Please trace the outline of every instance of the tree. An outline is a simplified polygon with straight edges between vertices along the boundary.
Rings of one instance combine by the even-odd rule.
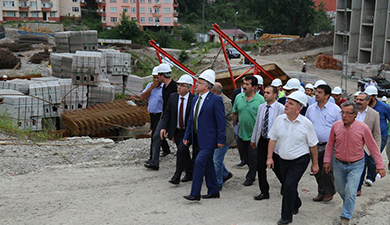
[[[111,38],[128,39],[132,39],[137,38],[140,34],[141,33],[139,29],[139,27],[136,21],[132,20],[129,20],[129,17],[125,15],[125,12],[123,12],[121,18],[121,19],[117,26],[113,29],[112,33],[113,37]]]

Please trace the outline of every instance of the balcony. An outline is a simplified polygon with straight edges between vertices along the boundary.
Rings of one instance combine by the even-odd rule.
[[[24,7],[20,6],[19,7],[19,11],[29,11],[29,6]]]
[[[176,17],[178,17],[178,12],[174,11],[176,12],[173,12],[173,16]]]
[[[41,11],[44,12],[51,12],[51,7],[46,7],[42,6]]]
[[[98,5],[99,6],[105,6],[106,5],[106,1],[104,0],[96,0],[96,2]]]
[[[153,15],[152,13],[153,17],[161,17],[161,14],[159,13],[153,13]]]
[[[152,7],[156,8],[161,8],[161,5],[159,4],[157,4]]]
[[[175,8],[178,8],[179,6],[179,4],[177,0],[175,0],[173,4],[174,9]]]

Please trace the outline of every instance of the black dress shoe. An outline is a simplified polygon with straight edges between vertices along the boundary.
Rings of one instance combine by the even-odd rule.
[[[180,180],[183,182],[193,181],[191,180],[193,179],[192,176],[187,176],[187,175]]]
[[[260,200],[269,199],[269,197],[270,199],[269,194],[261,194],[263,193],[259,194],[258,196],[254,196],[255,201],[256,200]]]
[[[228,176],[223,178],[223,182],[225,182],[232,178],[233,176],[233,175],[230,171],[228,175],[226,175]]]
[[[149,160],[145,160],[144,163],[146,164],[150,164],[151,163],[151,159],[147,159]]]
[[[288,220],[285,220],[281,219],[276,223],[279,225],[287,224],[292,223],[292,219]]]
[[[145,167],[150,169],[158,171],[159,169],[159,167],[151,163],[147,164],[144,164]]]
[[[216,194],[212,194],[202,195],[201,197],[204,199],[219,198],[220,198],[220,194],[218,193]]]
[[[242,184],[245,186],[251,186],[252,185],[254,181],[253,181],[250,179],[246,179],[244,183]]]
[[[164,152],[159,156],[161,157],[165,157],[171,153],[170,151],[168,152]]]
[[[169,180],[169,182],[175,185],[179,185],[180,184],[180,180],[176,178],[171,178],[173,179]]]
[[[234,166],[238,167],[242,167],[246,165],[246,162],[244,161],[242,161],[238,164]]]
[[[190,201],[200,201],[201,196],[193,196],[189,195],[187,196],[183,196],[184,198]]]

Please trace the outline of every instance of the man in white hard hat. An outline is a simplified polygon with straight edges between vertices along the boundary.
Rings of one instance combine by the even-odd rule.
[[[317,136],[319,141],[317,145],[318,155],[319,172],[315,176],[317,184],[317,196],[312,199],[313,201],[318,202],[325,201],[323,202],[328,202],[332,200],[333,196],[336,192],[334,185],[334,179],[332,169],[328,174],[322,169],[325,150],[325,147],[328,141],[329,136],[331,128],[334,122],[341,120],[340,109],[336,104],[329,102],[331,92],[331,88],[327,85],[322,84],[317,87],[315,95],[316,104],[310,105],[307,110],[305,116],[312,122]]]
[[[390,109],[389,105],[377,100],[378,90],[376,86],[368,86],[365,90],[364,92],[368,94],[370,97],[369,106],[378,112],[380,116],[381,141],[381,145],[379,146],[380,150],[380,152],[382,152],[387,142],[388,134],[388,128],[387,124],[390,119]],[[376,174],[375,169],[375,163],[372,157],[370,156],[369,156],[367,161],[366,161],[368,168],[367,174],[367,178],[365,182],[367,186],[371,186],[375,181]]]
[[[271,83],[271,86],[276,87],[278,91],[278,95],[277,97],[278,99],[284,97],[285,95],[285,93],[283,89],[282,90],[283,85],[281,80],[279,78],[275,78]]]
[[[178,185],[180,182],[182,171],[185,170],[186,174],[184,178],[181,181],[186,182],[192,180],[193,166],[188,146],[184,145],[182,141],[184,136],[186,126],[188,126],[188,120],[192,103],[194,96],[190,91],[193,85],[193,78],[188,75],[183,75],[177,82],[177,93],[172,93],[169,98],[166,110],[165,110],[161,121],[161,125],[160,138],[162,139],[167,138],[171,140],[174,138],[177,147],[177,151],[176,170],[173,176],[169,182],[173,184]]]
[[[286,96],[279,99],[277,101],[284,105],[286,103],[288,96],[292,93],[296,91],[301,91],[301,89],[303,94],[304,92],[303,87],[302,87],[300,82],[299,79],[295,78],[292,78],[288,80],[286,84],[283,88],[285,90]],[[300,110],[301,115],[305,115],[307,108],[307,106],[304,106],[301,111]],[[310,98],[311,97],[307,96],[308,100],[308,104]]]
[[[309,96],[309,97],[313,97],[314,88],[313,84],[309,83],[305,85],[305,94]]]
[[[339,87],[337,86],[333,88],[332,92],[332,96],[334,99],[336,104],[340,107],[341,107],[341,104],[347,101],[344,97],[343,99],[342,93],[342,89]]]
[[[264,97],[259,94],[255,91],[258,85],[256,77],[249,75],[244,78],[243,86],[244,92],[237,95],[235,102],[233,106],[233,125],[236,125],[239,120],[240,123],[237,141],[238,149],[244,160],[248,164],[249,170],[246,175],[246,179],[243,186],[248,186],[252,185],[255,180],[257,169],[257,151],[252,150],[250,143],[251,137],[256,120],[257,110],[260,105],[265,102]]]
[[[314,175],[319,171],[317,156],[317,146],[318,140],[312,123],[305,117],[299,113],[307,103],[307,97],[305,93],[299,91],[295,91],[289,95],[285,107],[284,113],[276,118],[268,134],[270,139],[268,148],[267,167],[274,168],[273,153],[278,142],[278,153],[280,157],[280,167],[282,175],[284,179],[281,219],[276,224],[290,224],[293,220],[293,214],[297,214],[302,204],[302,202],[298,195],[297,186],[312,157],[312,163],[311,170]]]
[[[314,85],[314,87],[313,85],[315,91],[314,92],[315,94],[316,88],[320,85],[326,85],[327,83],[323,80],[317,80]],[[316,103],[315,98],[315,96],[313,97],[311,102],[309,102],[309,104],[313,104]],[[331,96],[329,99],[330,102],[335,103],[335,99]]]
[[[222,98],[210,92],[211,89],[215,83],[215,72],[211,68],[201,73],[195,87],[195,89],[199,96],[195,97],[192,104],[190,116],[183,140],[183,143],[188,146],[192,142],[195,160],[192,186],[190,195],[182,196],[186,199],[192,201],[199,201],[201,197],[205,199],[218,198],[220,197],[219,188],[216,177],[213,158],[214,152],[216,148],[222,148],[226,143],[226,134],[225,136],[226,123],[224,107]],[[208,190],[207,194],[201,196],[201,189],[204,176]]]
[[[150,155],[149,159],[144,162],[148,164],[151,162],[153,149],[153,137],[154,135],[163,112],[163,96],[162,98],[163,83],[159,81],[158,74],[158,66],[153,68],[152,74],[153,78],[153,82],[148,83],[144,90],[142,91],[141,95],[141,99],[148,100],[148,111],[150,115],[151,127],[152,131],[151,136]],[[165,139],[159,143],[164,152],[169,152],[169,145]]]
[[[257,93],[263,96],[264,96],[263,92],[262,88],[263,90],[263,78],[259,75],[254,75],[257,79],[258,80]]]

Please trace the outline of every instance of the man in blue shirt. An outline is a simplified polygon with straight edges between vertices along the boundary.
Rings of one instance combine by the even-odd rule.
[[[328,202],[332,200],[334,194],[336,193],[334,185],[334,179],[332,169],[327,174],[323,168],[323,161],[324,157],[325,149],[333,123],[341,119],[340,108],[335,104],[329,101],[331,93],[331,89],[327,84],[322,84],[317,87],[315,95],[315,99],[316,103],[309,106],[305,116],[313,123],[315,131],[319,141],[317,145],[318,152],[318,156],[319,172],[315,175],[318,186],[318,193],[317,197],[313,198],[313,201],[319,202],[321,201]]]
[[[380,116],[381,143],[380,149],[381,153],[386,145],[386,144],[388,136],[388,127],[387,123],[390,119],[390,106],[385,103],[381,101],[377,101],[376,96],[377,98],[378,92],[377,87],[373,86],[369,86],[365,89],[365,93],[366,93],[371,96],[370,97],[369,106],[378,112]],[[367,178],[365,182],[366,186],[371,186],[373,182],[375,182],[376,173],[375,168],[376,168],[375,163],[371,155],[370,157],[369,155],[367,163],[366,161],[368,167]]]
[[[148,83],[144,90],[142,91],[141,95],[141,99],[145,100],[148,99],[148,111],[150,115],[151,126],[152,132],[151,137],[152,135],[151,144],[153,141],[153,136],[156,130],[158,124],[160,120],[163,107],[163,99],[162,95],[163,83],[159,81],[158,76],[157,65],[152,72],[153,78],[153,82]],[[162,139],[161,146],[164,152],[170,152],[170,150],[166,139]],[[152,157],[152,143],[150,147],[150,156],[146,163],[150,163]]]

